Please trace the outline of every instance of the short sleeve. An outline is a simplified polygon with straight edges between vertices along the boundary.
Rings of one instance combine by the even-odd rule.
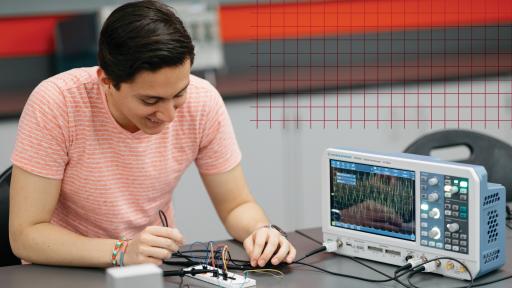
[[[65,100],[63,93],[55,84],[47,80],[38,85],[31,94],[24,108],[19,122],[16,141],[11,160],[13,164],[25,170],[40,176],[56,179],[62,179],[65,167],[68,161],[68,118]]]
[[[241,162],[241,153],[236,139],[228,112],[220,95],[215,88],[210,86],[211,90],[210,96],[211,98],[211,103],[208,108],[201,131],[199,150],[196,160],[196,164],[200,172],[204,174],[214,174],[227,172]]]

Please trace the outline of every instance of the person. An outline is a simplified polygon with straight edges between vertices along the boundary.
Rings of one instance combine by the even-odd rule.
[[[277,229],[273,229],[263,211],[250,194],[240,165],[241,155],[226,108],[219,93],[208,82],[190,74],[194,58],[194,46],[181,21],[168,6],[157,1],[139,1],[125,4],[115,9],[105,22],[100,33],[98,57],[99,67],[72,69],[41,82],[30,95],[20,118],[16,142],[12,158],[13,168],[10,199],[10,240],[14,254],[26,262],[53,265],[92,267],[146,263],[160,264],[183,244],[183,237],[173,222],[172,192],[186,168],[194,161],[207,191],[224,226],[235,239],[242,241],[252,266],[263,266],[267,263],[293,262],[296,254],[295,248]],[[159,209],[169,216],[169,228],[160,225]]]

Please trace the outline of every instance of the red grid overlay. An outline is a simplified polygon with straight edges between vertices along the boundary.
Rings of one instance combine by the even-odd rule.
[[[293,2],[257,1],[241,24],[251,20],[247,32],[254,37],[253,65],[256,102],[253,106],[255,126],[278,127],[362,127],[391,128],[395,127],[464,128],[485,127],[512,128],[512,52],[512,2],[507,0],[481,1],[446,0],[310,1]],[[237,38],[235,32],[229,37]]]

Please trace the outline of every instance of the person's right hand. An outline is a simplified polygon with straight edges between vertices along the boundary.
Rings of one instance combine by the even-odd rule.
[[[175,228],[156,226],[148,226],[141,232],[132,239],[128,241],[128,245],[124,257],[124,264],[128,265],[146,263],[153,263],[157,265],[161,265],[163,260],[170,258],[173,252],[178,251],[180,245],[183,245],[183,237],[179,230]]]

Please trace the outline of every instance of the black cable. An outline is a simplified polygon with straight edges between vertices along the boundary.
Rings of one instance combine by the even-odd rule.
[[[363,262],[355,257],[347,257],[357,263],[370,269],[380,274],[389,278],[393,278],[393,277]],[[410,287],[397,278],[396,278],[393,280],[405,287]],[[401,272],[399,271],[394,273],[394,277],[397,277],[398,272]]]
[[[410,271],[408,271],[401,273],[394,277],[389,276],[389,278],[387,279],[373,279],[363,278],[358,276],[340,273],[328,270],[314,265],[302,262],[293,262],[293,264],[298,264],[310,267],[329,274],[332,275],[336,276],[349,278],[373,283],[383,283],[397,280],[398,279],[409,272]]]
[[[159,212],[159,216],[162,224],[164,227],[168,227],[168,220],[166,216],[166,215],[163,210],[160,209],[158,212]]]
[[[428,263],[434,262],[440,260],[444,260],[442,259],[454,261],[461,265],[466,271],[469,275],[470,279],[470,283],[466,286],[463,286],[463,288],[469,288],[473,287],[474,282],[474,278],[471,272],[467,266],[465,264],[458,260],[454,258],[450,257],[438,257],[431,259],[421,264],[418,264],[410,269],[414,271],[408,275],[407,280],[411,287],[415,288],[419,288],[419,287],[413,284],[411,280],[414,275],[425,270],[425,265]],[[421,269],[422,271],[418,271],[416,270]],[[420,267],[422,268],[417,268]]]
[[[354,257],[350,257],[342,255],[340,255],[348,258],[359,264],[368,268],[384,276],[390,278],[394,278],[389,275],[365,263],[359,260]],[[300,235],[311,240],[312,241],[319,244],[323,244],[323,243],[304,233],[299,230],[294,231]],[[315,253],[311,253],[316,250],[314,250],[298,260],[294,262],[299,262],[306,258],[318,253],[322,251],[321,248],[318,248],[319,251]],[[399,280],[398,278],[394,279],[400,284],[403,286],[407,287],[407,285]],[[395,272],[395,278],[397,275],[396,274]],[[324,247],[326,246],[321,246]]]
[[[224,273],[219,273],[219,271],[215,269],[196,269],[186,270],[180,269],[178,270],[171,270],[163,271],[163,275],[164,277],[171,276],[178,276],[182,277],[186,275],[190,275],[194,276],[197,274],[209,273],[213,273],[214,278]]]
[[[295,261],[295,262],[299,262],[309,257],[319,253],[322,252],[326,251],[326,247],[324,246],[322,246],[318,248],[311,251],[301,258]]]
[[[311,240],[316,243],[322,245],[323,243],[304,233],[299,230],[295,230],[296,233],[306,238]]]

